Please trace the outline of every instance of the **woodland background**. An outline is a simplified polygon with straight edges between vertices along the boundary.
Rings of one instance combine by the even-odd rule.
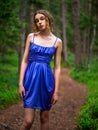
[[[45,9],[50,11],[54,18],[55,28],[54,34],[61,38],[63,42],[63,47],[61,63],[61,67],[70,67],[71,70],[70,75],[77,80],[81,82],[86,84],[89,90],[87,98],[86,104],[81,110],[81,112],[78,118],[78,128],[82,130],[98,130],[98,73],[98,0],[7,0],[3,1],[0,1],[0,108],[7,106],[11,104],[19,102],[20,100],[18,93],[18,87],[19,69],[25,46],[25,41],[28,34],[33,31],[32,24],[32,16],[35,11],[39,9]]]

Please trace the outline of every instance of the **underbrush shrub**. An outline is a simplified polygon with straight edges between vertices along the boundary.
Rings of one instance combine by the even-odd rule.
[[[10,105],[18,103],[20,100],[20,98],[18,90],[18,81],[19,77],[18,72],[18,55],[16,55],[16,53],[14,54],[10,56],[8,56],[10,55],[6,56],[5,60],[6,58],[6,62],[1,63],[3,62],[0,59],[0,69],[1,67],[0,72],[0,108],[6,107]]]
[[[98,122],[98,102],[97,104],[98,100],[98,99],[93,99],[91,98],[89,99],[87,104],[81,108],[81,111],[77,119],[78,121],[78,126],[77,126],[79,130],[98,130],[98,124],[97,126]]]
[[[77,130],[98,130],[98,66],[97,68],[98,64],[97,62],[97,64],[93,64],[92,68],[90,72],[87,71],[86,67],[74,68],[70,73],[70,74],[72,77],[80,82],[84,83],[87,86],[88,92],[86,99],[86,104],[85,102],[84,106],[82,106],[79,114],[77,118]]]

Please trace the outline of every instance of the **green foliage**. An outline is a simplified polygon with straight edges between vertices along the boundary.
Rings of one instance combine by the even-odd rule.
[[[66,67],[70,68],[71,66],[71,68],[75,66],[74,62],[75,58],[76,57],[72,54],[74,53],[69,53],[68,51],[68,55],[66,63],[65,61],[64,63],[63,58],[61,58],[61,68],[66,68]],[[62,56],[61,55],[61,57],[62,57]]]
[[[49,7],[49,3],[48,0],[34,0],[33,2],[35,5],[35,10],[43,9],[47,9]],[[40,5],[40,6],[39,7],[39,5]]]
[[[16,53],[12,54],[14,55],[10,55],[5,58],[6,60],[7,61],[3,63],[3,65],[0,61],[0,69],[1,67],[0,72],[0,108],[4,107],[5,106],[9,106],[10,104],[14,104],[20,101],[20,98],[18,92],[18,77],[17,68],[18,62],[18,58]],[[7,65],[6,63],[7,62]]]
[[[94,33],[94,30],[96,34],[94,35],[96,35],[94,41],[95,43],[93,45],[93,51],[96,51],[94,50],[98,51],[97,49],[98,47],[98,38],[97,34],[98,36],[98,30],[97,32],[98,28],[98,23],[97,25],[98,20],[96,19],[98,19],[97,12],[97,4],[96,0],[92,0],[88,1],[90,0],[84,1],[86,0],[81,0],[80,3],[80,25],[81,35],[83,38],[83,35],[88,35],[84,33],[86,32],[85,31],[89,30],[87,31],[89,31],[88,36],[90,40],[88,41],[91,42],[94,37],[93,31]],[[88,43],[84,43],[82,44],[86,44]],[[96,26],[95,28],[93,27]]]
[[[66,30],[67,40],[68,48],[72,53],[74,50],[74,37],[73,26],[70,22],[69,20],[67,24]]]
[[[61,31],[62,27],[61,22],[61,2],[57,0],[52,0],[52,2],[50,2],[49,9],[49,10],[53,16],[54,18],[54,26],[55,24],[54,28],[55,30],[54,31],[56,35],[60,36],[62,32]]]
[[[4,55],[4,54],[8,53],[10,48],[12,49],[14,47],[19,43],[19,32],[20,22],[18,13],[19,9],[19,8],[20,7],[15,5],[19,5],[19,1],[17,0],[7,0],[3,1],[0,1],[0,53]]]
[[[72,77],[81,82],[84,83],[88,86],[88,90],[89,90],[86,100],[86,104],[81,108],[81,111],[77,119],[78,121],[78,129],[81,130],[98,130],[98,72],[97,74],[98,70],[98,64],[95,60],[95,62],[93,62],[91,69],[91,70],[92,71],[88,72],[86,67],[75,68],[70,74]]]
[[[68,1],[70,0],[65,0],[65,4],[67,8],[65,16],[66,16],[66,29],[67,43],[67,47],[72,53],[74,50],[74,36],[73,23],[73,5],[72,0]]]
[[[74,64],[75,58],[75,57],[73,53],[69,53],[68,55],[68,59],[70,66],[71,67],[75,67],[75,62]]]
[[[1,91],[0,89],[0,108],[2,108],[6,106],[8,106],[12,104],[18,103],[20,99],[19,97],[18,90],[16,87],[17,86],[11,86],[10,89],[6,88]]]
[[[79,121],[78,128],[81,130],[97,130],[98,128],[98,124],[97,126],[98,120],[98,102],[97,104],[98,100],[98,96],[97,94],[97,98],[94,99],[93,97],[89,97],[88,99],[88,103],[84,106],[83,106],[81,110],[82,110],[78,118],[78,123]],[[94,96],[94,93],[93,94]]]

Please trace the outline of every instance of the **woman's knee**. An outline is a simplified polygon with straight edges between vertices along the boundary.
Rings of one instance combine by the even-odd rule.
[[[24,127],[26,128],[30,128],[32,126],[33,120],[29,119],[25,119],[23,123]]]
[[[23,123],[25,127],[31,127],[32,124],[34,120],[35,110],[31,109],[27,108],[29,109],[25,109],[25,115],[24,122]]]
[[[41,123],[45,123],[49,121],[49,112],[47,111],[41,111],[40,114],[40,119]]]

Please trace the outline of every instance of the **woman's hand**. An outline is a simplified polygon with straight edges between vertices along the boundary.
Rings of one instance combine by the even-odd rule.
[[[23,98],[23,95],[24,97],[26,93],[25,92],[24,86],[23,85],[19,85],[19,93],[22,98]]]
[[[56,104],[56,103],[58,100],[58,93],[54,93],[52,99],[52,105]]]

